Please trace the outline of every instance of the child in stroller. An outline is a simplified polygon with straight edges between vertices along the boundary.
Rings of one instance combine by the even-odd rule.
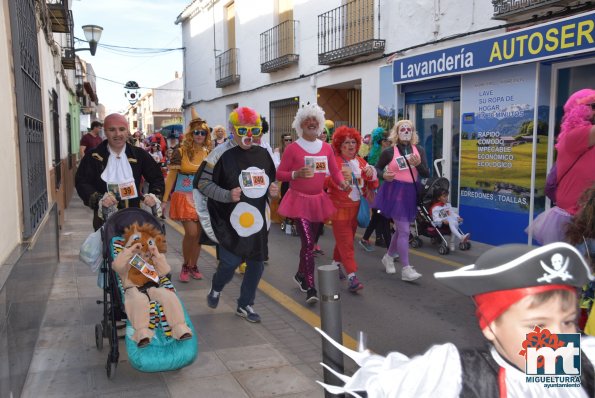
[[[463,220],[454,210],[448,200],[449,193],[448,189],[440,188],[434,190],[432,204],[429,211],[435,226],[440,227],[444,225],[447,225],[451,233],[450,251],[455,251],[455,238],[459,239],[461,245],[465,247],[468,242],[470,235],[469,233],[464,234],[459,227]]]
[[[129,363],[136,369],[145,372],[153,372],[179,369],[192,363],[197,356],[198,343],[194,329],[187,312],[178,300],[168,275],[163,275],[168,270],[164,255],[157,250],[165,245],[165,227],[155,216],[140,208],[125,208],[111,215],[101,229],[103,261],[100,274],[103,290],[103,300],[97,303],[103,305],[103,315],[101,323],[95,324],[95,341],[98,350],[103,349],[103,339],[108,338],[110,349],[107,360],[106,368],[108,379],[114,377],[119,357],[119,347],[116,321],[127,320],[125,340]],[[144,276],[149,276],[158,280],[148,288],[149,301],[139,289],[124,291],[130,286],[141,286],[146,284]],[[124,309],[135,303],[124,303],[130,299],[135,300],[149,312],[149,317],[139,312],[127,314]],[[154,257],[156,276],[145,264],[150,257]],[[136,261],[129,261],[136,252],[149,252],[149,255],[136,256]],[[142,283],[133,284],[131,280],[142,278]],[[133,328],[133,324],[140,325],[141,333]],[[133,262],[141,267],[131,266]],[[140,270],[131,272],[132,268]]]
[[[450,183],[447,178],[441,177],[440,178],[428,179],[422,184],[422,188],[419,195],[418,211],[415,222],[415,227],[410,238],[410,243],[413,248],[421,247],[423,242],[419,237],[420,234],[429,237],[433,244],[439,244],[438,251],[440,255],[445,255],[454,249],[454,240],[457,235],[453,234],[449,223],[433,221],[432,212],[439,202],[435,199],[439,191],[442,198],[446,200],[442,205],[451,207],[447,202]],[[459,247],[460,250],[468,250],[471,246],[467,236],[466,241],[461,240]],[[452,235],[450,247],[444,235]],[[446,197],[442,196],[446,191]]]

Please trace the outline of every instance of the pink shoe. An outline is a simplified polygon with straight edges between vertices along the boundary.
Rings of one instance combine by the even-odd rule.
[[[179,278],[180,281],[185,283],[189,282],[190,278],[190,269],[186,264],[182,265],[182,269],[180,273]]]
[[[203,276],[196,265],[192,266],[194,267],[189,267],[189,272],[191,277],[196,280],[199,280],[203,279]]]

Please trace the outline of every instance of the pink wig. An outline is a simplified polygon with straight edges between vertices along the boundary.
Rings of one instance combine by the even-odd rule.
[[[595,103],[595,90],[591,89],[582,89],[571,95],[564,106],[564,114],[561,125],[561,131],[558,137],[559,142],[566,132],[585,125],[591,125],[592,110],[591,109],[590,104]]]
[[[253,109],[248,107],[239,107],[230,113],[229,118],[229,130],[235,134],[235,126],[261,126],[262,124],[260,115]]]
[[[341,146],[347,138],[352,138],[356,140],[356,155],[360,148],[361,142],[361,134],[357,129],[345,126],[341,126],[336,129],[332,137],[332,144],[335,154],[340,155],[341,153]]]

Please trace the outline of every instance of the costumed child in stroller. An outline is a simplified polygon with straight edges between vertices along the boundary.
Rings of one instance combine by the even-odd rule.
[[[142,224],[135,223],[124,230],[124,247],[114,260],[112,266],[121,279],[124,291],[125,310],[129,320],[135,331],[132,337],[139,348],[145,347],[150,343],[154,333],[149,327],[150,321],[150,301],[154,300],[160,302],[172,331],[172,337],[177,340],[186,340],[192,338],[192,332],[186,323],[183,308],[177,296],[173,291],[159,285],[159,278],[172,270],[163,253],[167,250],[165,238],[152,224]]]
[[[464,234],[460,228],[460,224],[462,224],[463,220],[456,212],[448,201],[449,192],[447,189],[439,188],[433,192],[432,206],[431,204],[429,211],[435,226],[440,227],[443,225],[447,225],[451,232],[450,252],[455,250],[455,238],[459,240],[463,244],[467,243],[470,237],[469,233]]]

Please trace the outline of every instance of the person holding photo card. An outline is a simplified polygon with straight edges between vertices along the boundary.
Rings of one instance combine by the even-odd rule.
[[[355,293],[363,288],[363,284],[357,279],[356,272],[358,268],[354,253],[354,239],[358,224],[357,217],[361,200],[366,200],[365,196],[370,189],[378,188],[378,181],[376,169],[367,163],[358,153],[362,141],[360,132],[353,128],[342,126],[337,128],[333,136],[332,145],[336,155],[336,162],[341,164],[347,181],[351,181],[351,189],[348,193],[338,188],[331,178],[327,176],[328,193],[337,210],[331,217],[333,233],[335,238],[335,245],[333,255],[333,264],[339,267],[342,265],[345,269],[347,274],[349,291]]]
[[[377,172],[384,178],[384,183],[380,188],[376,196],[375,207],[394,221],[395,231],[387,251],[382,260],[384,266],[387,273],[392,274],[396,272],[394,264],[395,257],[400,257],[402,267],[401,280],[411,282],[423,276],[410,265],[408,255],[410,227],[415,218],[417,207],[417,185],[419,177],[429,177],[429,171],[424,149],[418,144],[419,140],[412,121],[406,120],[399,120],[390,131],[390,141],[396,144],[382,152],[376,166]]]
[[[289,181],[289,188],[280,205],[278,211],[282,216],[294,219],[296,227],[301,239],[301,245],[299,267],[294,279],[301,291],[307,294],[306,299],[307,304],[315,304],[318,300],[314,279],[314,267],[315,263],[314,254],[315,240],[322,223],[332,215],[336,210],[332,202],[323,190],[327,172],[335,184],[345,190],[349,189],[349,184],[345,179],[336,163],[331,146],[317,138],[324,127],[324,111],[317,104],[307,104],[298,110],[292,125],[299,137],[297,141],[287,146],[277,171],[277,181]]]

